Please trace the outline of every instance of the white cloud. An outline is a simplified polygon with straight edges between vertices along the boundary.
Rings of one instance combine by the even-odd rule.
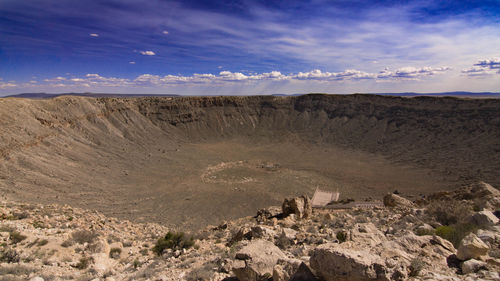
[[[90,35],[89,33],[89,36],[94,37],[99,37],[99,34],[95,33],[91,33]]]
[[[176,75],[165,75],[143,74],[133,79],[110,77],[104,77],[97,74],[86,74],[85,77],[78,77],[69,79],[62,77],[57,77],[53,79],[46,79],[45,82],[52,83],[56,83],[60,86],[63,82],[68,86],[121,87],[165,87],[175,85],[217,85],[221,86],[235,84],[256,85],[260,82],[271,81],[313,81],[332,84],[338,81],[352,81],[369,80],[378,81],[410,80],[414,80],[443,73],[451,69],[447,67],[425,67],[421,68],[409,67],[405,67],[394,71],[384,70],[378,73],[371,73],[352,69],[341,72],[323,72],[317,69],[307,72],[300,72],[296,74],[283,74],[278,71],[274,71],[262,73],[245,74],[241,72],[221,71],[218,75],[212,74],[200,74],[196,73],[190,76]]]
[[[472,67],[464,69],[461,72],[466,75],[470,77],[482,77],[489,76],[495,74],[500,74],[500,58],[491,58],[493,59],[488,59],[482,60],[472,66]]]
[[[377,72],[372,72],[349,69],[339,72],[330,72],[317,69],[305,72],[283,74],[279,71],[273,71],[260,73],[236,72],[225,70],[217,74],[203,73],[195,73],[191,75],[165,75],[143,74],[133,78],[105,77],[95,73],[89,73],[79,77],[69,75],[65,77],[60,76],[33,83],[0,82],[0,89],[6,91],[13,89],[20,89],[27,90],[34,89],[48,91],[104,91],[131,92],[140,93],[141,89],[150,93],[154,92],[165,93],[179,91],[175,93],[202,94],[263,94],[279,92],[283,93],[312,92],[330,92],[343,93],[383,91],[394,91],[399,88],[405,91],[419,91],[433,87],[432,91],[436,91],[435,85],[441,85],[442,79],[435,79],[431,77],[445,74],[452,70],[448,67],[405,67],[394,70],[387,69]],[[474,66],[470,73],[482,73],[487,67]],[[399,81],[406,81],[406,83],[396,83]],[[449,75],[443,79],[449,79]],[[377,83],[382,81],[387,83]]]
[[[161,34],[167,35],[170,33],[166,30],[165,30],[161,32],[163,33]]]
[[[0,81],[0,89],[4,89],[17,87],[18,85],[12,82],[4,82]]]
[[[312,71],[303,73],[304,72],[300,72],[296,75],[292,77],[300,80],[345,80],[368,79],[372,79],[376,78],[376,74],[355,70],[346,70],[343,72],[323,72],[317,69]]]
[[[408,79],[415,79],[427,76],[430,76],[442,73],[452,69],[448,67],[436,67],[438,68],[428,67],[417,68],[413,67],[404,67],[391,72],[388,68],[380,72],[377,76],[377,78],[385,78]]]
[[[491,58],[493,59],[482,60],[475,64],[473,65],[492,69],[500,69],[500,58]]]
[[[155,52],[149,50],[147,51],[140,51],[140,54],[149,56],[153,56],[156,55]]]
[[[134,61],[130,61],[129,64],[136,64],[136,62]]]

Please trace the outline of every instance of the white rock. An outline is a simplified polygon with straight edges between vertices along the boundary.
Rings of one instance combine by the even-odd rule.
[[[383,200],[384,206],[388,207],[405,208],[410,208],[415,207],[413,203],[407,199],[392,193],[390,193],[385,196],[384,196]]]
[[[311,268],[316,271],[317,275],[327,281],[357,281],[375,279],[384,277],[385,267],[380,257],[372,255],[366,250],[359,250],[345,249],[339,246],[342,244],[331,243],[318,246],[314,251],[311,257],[310,262]]]
[[[28,280],[31,281],[43,281],[45,280],[41,277],[39,276],[35,276],[37,277],[34,277]]]
[[[491,211],[485,210],[486,211],[481,211],[470,216],[467,220],[468,221],[477,225],[484,226],[491,226],[496,224],[500,221],[499,220]]]
[[[488,245],[487,245],[473,233],[471,233],[464,237],[460,243],[457,251],[457,255],[458,259],[463,260],[473,259],[478,258],[481,256],[486,255],[489,249]]]
[[[241,281],[258,281],[265,273],[272,275],[273,273],[273,268],[279,259],[285,259],[286,255],[277,247],[272,243],[265,240],[258,239],[250,242],[244,247],[236,253],[236,259],[233,264],[233,271],[238,279]]]
[[[486,263],[485,262],[473,259],[471,259],[462,263],[461,267],[462,271],[463,274],[467,274],[476,272],[480,270],[481,269],[486,267]]]

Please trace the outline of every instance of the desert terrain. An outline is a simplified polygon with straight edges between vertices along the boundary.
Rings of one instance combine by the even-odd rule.
[[[500,280],[500,192],[497,188],[500,184],[500,100],[426,97],[407,97],[308,95],[293,97],[148,97],[126,98],[61,96],[49,99],[4,98],[0,103],[0,280],[48,281],[53,280],[216,280],[235,281],[444,280]],[[316,188],[340,192],[342,201],[325,208],[312,208],[310,197]],[[343,204],[351,199],[358,204]]]
[[[194,230],[212,224],[253,214],[257,209],[280,203],[283,197],[304,194],[311,196],[316,188],[341,192],[341,198],[373,199],[395,190],[414,199],[435,190],[448,190],[481,179],[495,186],[500,185],[500,100],[421,97],[411,98],[358,95],[339,96],[318,94],[295,97],[152,97],[128,98],[92,98],[65,96],[49,99],[32,99],[10,98],[0,99],[0,190],[4,199],[35,203],[66,203],[72,206],[101,211],[107,215],[139,222],[157,222],[169,227]]]

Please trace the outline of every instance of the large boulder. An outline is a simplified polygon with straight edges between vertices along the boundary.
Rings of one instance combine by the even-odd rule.
[[[486,264],[485,262],[473,259],[471,259],[462,263],[461,267],[462,271],[463,274],[467,274],[477,272],[482,269],[486,269]]]
[[[314,251],[310,259],[310,265],[319,277],[327,281],[342,281],[381,280],[387,280],[386,275],[386,270],[380,257],[372,254],[366,250],[361,250],[347,249],[339,246],[339,244],[331,243],[318,246]]]
[[[486,255],[489,249],[488,245],[487,245],[472,232],[462,239],[460,243],[457,251],[457,255],[458,259],[463,260],[476,259],[482,256]]]
[[[236,254],[232,269],[237,278],[241,281],[255,281],[260,280],[265,274],[273,275],[273,268],[279,259],[286,259],[286,255],[277,247],[272,243],[265,240],[257,239],[250,242],[239,251]]]
[[[477,213],[473,214],[468,218],[467,219],[468,222],[481,226],[491,226],[496,224],[500,221],[499,220],[493,213],[493,212],[485,210],[486,211],[481,211]]]
[[[312,213],[312,207],[310,199],[306,196],[304,195],[300,197],[290,198],[286,198],[283,203],[282,206],[282,212],[284,217],[289,216],[287,215],[294,214],[298,218],[308,218]]]
[[[384,206],[394,208],[413,208],[414,204],[410,201],[407,199],[395,194],[391,193],[390,193],[385,196],[384,196],[383,200]]]

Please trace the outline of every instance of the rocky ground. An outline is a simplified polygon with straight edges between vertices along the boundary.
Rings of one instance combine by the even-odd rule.
[[[327,280],[500,280],[500,228],[498,214],[500,207],[500,191],[482,182],[451,191],[435,193],[412,202],[396,194],[384,196],[384,206],[370,205],[372,207],[343,209],[341,203],[326,209],[311,209],[308,197],[287,198],[281,207],[272,207],[258,211],[257,215],[229,222],[194,233],[194,240],[189,239],[189,234],[182,235],[174,231],[167,235],[169,229],[157,224],[138,224],[107,217],[97,212],[56,205],[42,205],[2,202],[0,206],[0,280],[242,280]]]

